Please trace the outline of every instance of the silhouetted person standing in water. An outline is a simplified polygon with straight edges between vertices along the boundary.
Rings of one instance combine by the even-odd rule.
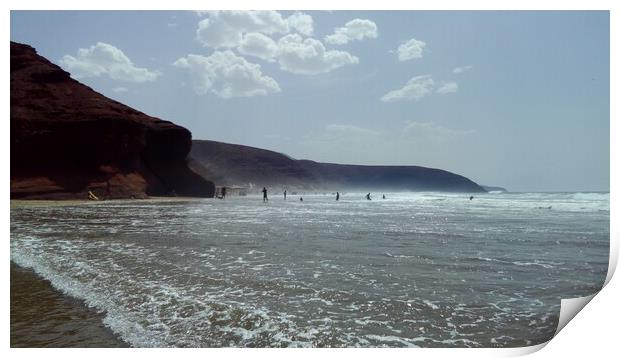
[[[386,199],[386,197],[383,193],[382,199]]]
[[[337,192],[336,197],[336,201],[338,201],[340,196],[339,192]]]
[[[303,202],[303,197],[300,197],[299,201],[300,199],[300,202]]]
[[[286,200],[287,192],[288,191],[284,190],[284,200]]]
[[[222,187],[222,199],[225,199],[226,193],[226,187]]]
[[[469,199],[469,200],[473,200],[474,196],[470,196]]]
[[[370,196],[370,194],[369,192],[366,196],[367,201],[368,200],[372,200]]]
[[[263,195],[263,200],[264,202],[268,201],[267,193],[267,189],[265,187],[262,189]]]

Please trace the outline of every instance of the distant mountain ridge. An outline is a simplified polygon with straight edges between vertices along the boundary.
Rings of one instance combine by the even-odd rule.
[[[264,186],[281,189],[296,190],[366,190],[423,191],[473,192],[486,192],[483,188],[466,177],[443,170],[418,166],[377,166],[322,163],[309,160],[296,160],[284,154],[263,149],[208,140],[193,140],[189,163],[190,168],[203,176],[211,179],[219,186],[239,186],[259,188]]]

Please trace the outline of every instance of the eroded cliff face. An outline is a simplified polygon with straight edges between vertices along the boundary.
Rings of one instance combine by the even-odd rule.
[[[187,157],[192,145],[191,134],[188,130],[173,123],[149,116],[104,96],[70,78],[69,74],[39,55],[31,46],[11,42],[11,92],[10,96],[11,152],[11,198],[40,199],[84,199],[90,190],[101,198],[142,198],[152,195],[170,195],[212,197],[214,192],[214,184],[190,170],[187,165]]]

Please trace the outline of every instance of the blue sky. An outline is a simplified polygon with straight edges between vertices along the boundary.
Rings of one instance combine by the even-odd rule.
[[[504,186],[513,191],[562,191],[609,190],[609,14],[605,11],[367,11],[226,13],[151,11],[130,12],[90,11],[49,11],[37,12],[11,11],[11,40],[33,45],[39,53],[69,71],[77,79],[100,92],[148,114],[175,122],[191,130],[195,139],[210,139],[277,150],[295,158],[337,163],[399,165],[421,165],[449,170],[466,176],[479,183]]]

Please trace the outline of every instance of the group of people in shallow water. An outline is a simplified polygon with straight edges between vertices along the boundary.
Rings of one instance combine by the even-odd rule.
[[[263,202],[267,202],[268,200],[268,196],[267,194],[268,192],[265,186],[261,191],[263,194]],[[288,199],[287,198],[287,189],[283,191],[284,200]],[[339,201],[340,197],[340,194],[337,190],[336,195],[336,201]],[[371,195],[369,192],[366,196],[367,201],[368,200],[372,200]],[[300,196],[299,199],[300,202],[303,202],[303,197]],[[384,195],[383,193],[382,198],[382,199],[386,199],[385,193]]]
[[[262,190],[263,196],[263,202],[267,202],[268,200],[267,190],[264,186]],[[366,194],[366,199],[368,200],[372,200],[371,195],[371,193],[367,193],[369,194]],[[336,201],[339,201],[340,197],[340,193],[336,191]],[[283,193],[284,197],[284,200],[288,199],[287,198],[287,192],[285,189]],[[225,188],[223,188],[222,197],[223,198],[225,194]],[[299,199],[300,202],[303,202],[303,197],[300,196]],[[474,196],[470,196],[468,200],[473,200]],[[382,199],[386,199],[385,193],[384,195],[383,193],[382,198]]]
[[[263,196],[263,202],[267,202],[268,200],[267,190],[264,186],[262,190]],[[220,199],[224,198],[226,194],[226,188],[224,187],[223,186]],[[369,194],[366,194],[366,199],[368,200],[372,200],[371,195],[371,193],[367,193]],[[340,197],[340,196],[339,192],[336,192],[336,201],[339,201]],[[284,200],[288,199],[287,198],[287,192],[285,189],[283,193],[284,197]],[[303,203],[303,197],[300,196],[299,201]],[[473,200],[474,196],[470,196],[468,200]],[[384,195],[383,193],[382,198],[382,199],[386,199],[385,193]]]

